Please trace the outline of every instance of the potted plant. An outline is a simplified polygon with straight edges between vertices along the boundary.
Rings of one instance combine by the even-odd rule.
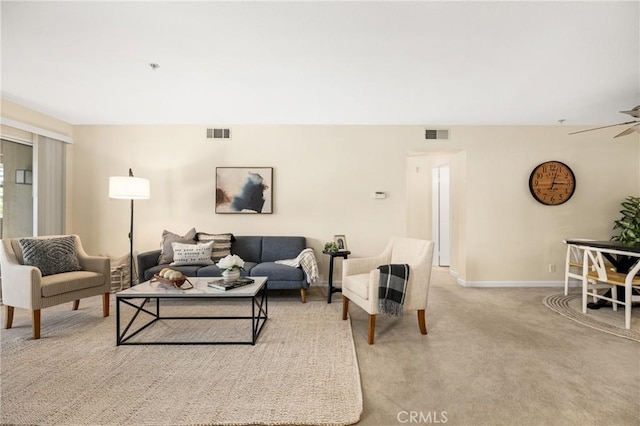
[[[244,270],[244,262],[239,256],[235,255],[228,255],[218,261],[217,265],[222,272],[221,274],[224,281],[233,281],[237,280],[240,276],[240,271]]]
[[[336,243],[334,242],[326,242],[324,246],[324,250],[322,250],[326,253],[337,253],[338,251],[338,247]]]
[[[613,230],[620,229],[619,235],[614,236],[610,239],[632,245],[640,245],[640,197],[627,196],[621,204],[623,209],[619,212],[622,214],[622,218],[614,221]]]
[[[620,229],[619,235],[613,236],[611,240],[620,242],[631,245],[640,246],[640,197],[627,196],[621,204],[623,209],[619,212],[622,214],[622,218],[614,221],[613,230]],[[618,264],[615,271],[626,274],[637,260],[637,257],[629,256],[617,255]],[[624,292],[618,292],[618,300],[624,300]],[[635,295],[637,290],[633,290]]]

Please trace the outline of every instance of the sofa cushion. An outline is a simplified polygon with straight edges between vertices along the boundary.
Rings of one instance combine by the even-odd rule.
[[[199,232],[196,238],[198,242],[213,242],[213,246],[211,256],[212,260],[216,262],[226,256],[231,254],[231,244],[234,239],[232,233],[216,234],[211,234]]]
[[[196,276],[201,277],[220,277],[221,275],[221,271],[218,267],[218,266],[214,264],[215,265],[204,266],[199,268],[196,272]]]
[[[363,299],[368,300],[369,298],[369,285],[370,273],[365,273],[363,274],[351,275],[347,278],[349,281],[349,288],[357,295]]]
[[[231,253],[239,256],[246,262],[251,262],[258,263],[261,261],[262,251],[262,241],[263,237],[257,236],[236,236],[235,240],[232,244]]]
[[[261,262],[272,262],[279,260],[291,259],[296,258],[305,247],[306,243],[305,237],[289,236],[266,236],[262,238]]]
[[[174,261],[170,263],[170,266],[199,265],[209,265],[213,264],[213,260],[211,258],[211,254],[214,243],[214,240],[207,243],[195,244],[186,244],[175,242],[172,245],[174,256]]]
[[[262,262],[251,269],[250,274],[252,276],[267,276],[270,281],[299,281],[304,279],[304,273],[301,268],[297,268],[272,262]]]
[[[41,272],[42,276],[52,275],[67,272],[78,271],[82,269],[79,262],[76,251],[76,241],[74,236],[64,236],[66,237],[40,239],[28,238],[20,239],[19,243],[22,253],[24,264],[37,267]]]
[[[174,233],[166,230],[163,231],[162,238],[162,247],[160,256],[157,264],[168,264],[173,262],[173,254],[172,243],[177,242],[185,244],[196,244],[195,238],[196,236],[196,231],[194,227],[183,236]]]
[[[50,297],[65,293],[86,289],[88,288],[102,286],[105,282],[106,277],[102,274],[89,271],[73,271],[51,275],[44,277],[41,282],[42,286],[41,292],[43,297]]]

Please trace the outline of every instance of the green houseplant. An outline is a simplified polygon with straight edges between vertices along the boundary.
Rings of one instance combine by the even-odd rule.
[[[620,229],[619,235],[613,236],[612,241],[618,241],[630,244],[635,244],[640,245],[640,197],[627,196],[621,204],[622,208],[620,212],[622,214],[622,218],[614,221],[613,230]]]
[[[337,253],[338,251],[338,247],[336,243],[334,242],[326,242],[324,246],[324,252],[331,253]]]

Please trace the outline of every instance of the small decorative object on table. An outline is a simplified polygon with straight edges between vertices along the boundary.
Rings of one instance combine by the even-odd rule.
[[[224,278],[220,279],[216,279],[209,281],[207,285],[209,287],[224,291],[229,290],[251,284],[255,282],[252,278],[243,277],[233,281],[226,281]]]
[[[164,268],[157,274],[155,274],[151,281],[157,281],[164,284],[180,289],[184,290],[194,288],[193,284],[179,271],[173,270],[169,268]],[[190,287],[182,288],[185,282],[189,283]]]
[[[346,251],[347,251],[347,246],[346,239],[345,235],[334,235],[334,241],[337,246],[339,252]]]
[[[326,243],[325,243],[323,252],[330,253],[334,253],[338,252],[338,247],[336,243],[334,242],[328,242]]]
[[[222,272],[221,274],[225,282],[237,281],[240,276],[240,271],[244,270],[244,262],[239,256],[235,255],[228,255],[222,259],[216,264]]]

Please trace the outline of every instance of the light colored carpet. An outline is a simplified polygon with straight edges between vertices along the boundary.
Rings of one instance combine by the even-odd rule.
[[[42,340],[31,340],[31,324],[28,312],[17,309],[13,329],[2,331],[2,424],[75,425],[143,425],[248,424],[343,425],[357,422],[362,412],[362,397],[359,373],[350,323],[340,319],[339,304],[328,305],[321,298],[300,304],[298,292],[270,299],[269,318],[255,346],[115,346],[115,308],[109,318],[101,318],[100,298],[82,300],[79,311],[70,311],[70,304],[42,310]],[[145,338],[181,333],[184,337],[200,339],[217,338],[216,330],[228,329],[248,337],[249,325],[236,325],[237,321],[189,321],[165,321],[151,327]],[[201,302],[175,302],[165,310],[189,311],[191,315],[219,315],[219,303],[215,313]],[[250,309],[245,301],[241,308],[233,301],[221,301],[229,310]]]
[[[612,307],[603,307],[597,310],[587,309],[586,315],[582,311],[582,298],[581,294],[571,293],[566,296],[563,294],[555,294],[547,296],[543,300],[543,304],[553,311],[587,327],[620,337],[640,342],[640,308],[636,307],[632,308],[631,330],[624,329],[624,306],[619,306],[617,311],[613,311]]]
[[[555,313],[540,303],[546,295],[560,293],[559,288],[462,288],[445,268],[433,268],[426,318],[429,335],[420,335],[414,312],[400,319],[378,316],[375,345],[367,345],[367,314],[352,303],[349,311],[363,386],[364,410],[358,426],[423,425],[440,423],[444,426],[590,426],[610,425],[639,426],[640,397],[640,344],[584,326]]]

